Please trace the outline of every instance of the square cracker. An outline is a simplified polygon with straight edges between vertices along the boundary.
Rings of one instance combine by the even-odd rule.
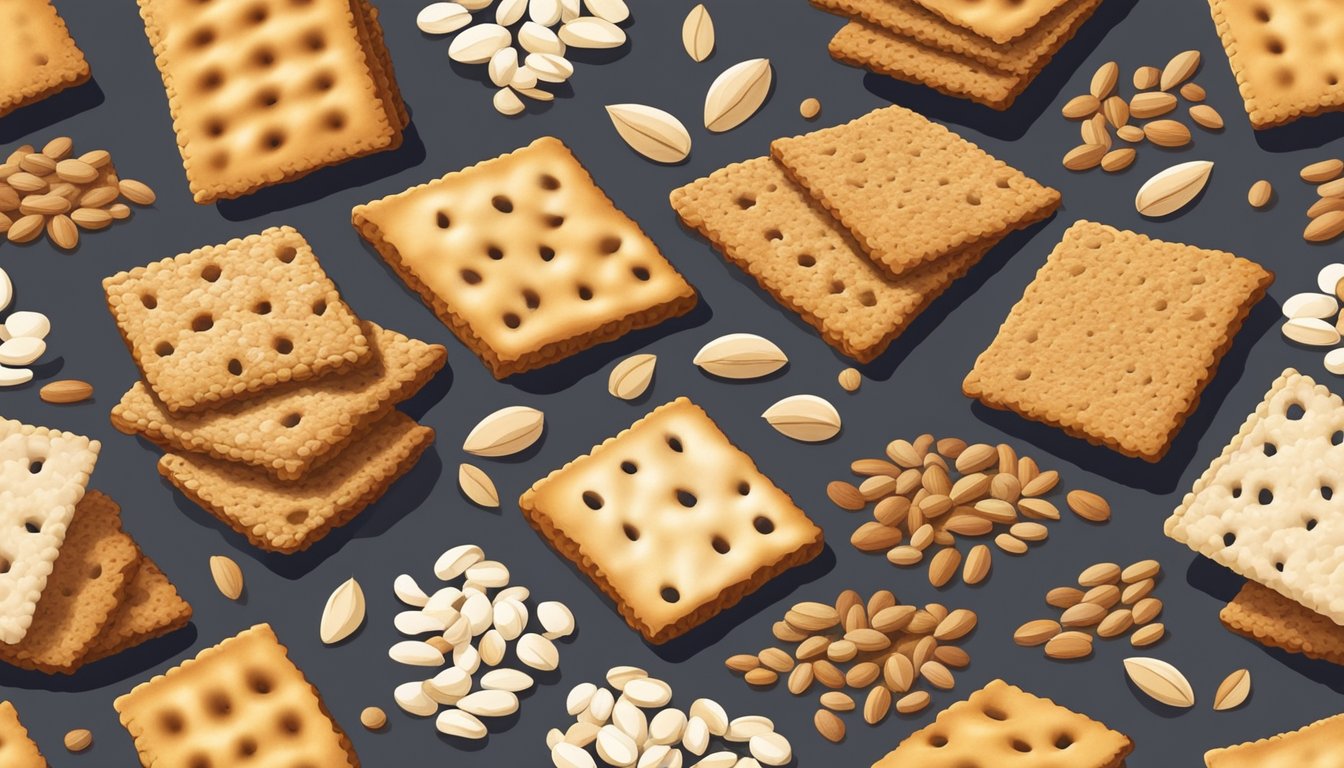
[[[400,145],[406,118],[374,11],[364,0],[311,0],[302,4],[285,0],[261,0],[242,9],[232,3],[195,3],[176,0],[139,0],[140,12],[163,81],[190,189],[197,203],[242,196],[261,187],[293,180],[320,168]]]
[[[325,768],[359,768],[360,762],[346,734],[330,715],[319,694],[293,662],[268,624],[257,624],[140,685],[113,702],[124,727],[130,732],[141,760],[147,768],[187,766],[229,766],[239,764],[240,748],[247,757],[246,764],[254,768],[288,768],[305,764]]]
[[[1253,127],[1258,130],[1285,124],[1301,117],[1344,108],[1344,89],[1339,84],[1340,73],[1344,70],[1344,21],[1336,0],[1293,0],[1289,2],[1251,2],[1247,0],[1210,0],[1212,16],[1228,58]]]
[[[1238,593],[1219,613],[1220,622],[1230,630],[1264,645],[1344,666],[1344,628],[1324,616],[1320,615],[1264,586],[1248,580]]]
[[[1344,624],[1344,517],[1335,494],[1344,491],[1344,478],[1338,468],[1344,455],[1344,400],[1291,368],[1284,371],[1218,458],[1207,468],[1164,525],[1165,534],[1243,576],[1272,589],[1339,624]]]
[[[671,204],[686,225],[697,228],[731,261],[756,279],[761,287],[819,331],[826,342],[861,363],[873,360],[942,292],[981,258],[989,247],[983,245],[922,266],[893,279],[871,262],[849,235],[768,157],[731,165],[671,193]]]
[[[89,491],[79,503],[28,632],[18,644],[0,645],[0,660],[15,666],[55,674],[71,674],[80,666],[87,651],[102,637],[104,629],[118,609],[139,564],[139,552],[133,540],[122,531],[119,506],[108,497],[96,491]]]
[[[358,319],[345,304],[303,236],[291,227],[275,227],[245,238],[203,248],[106,278],[103,283],[112,315],[148,386],[171,413],[214,407],[233,398],[271,388],[280,383],[310,379],[366,361],[371,349]]]
[[[141,553],[139,565],[118,609],[103,631],[101,636],[80,662],[82,666],[115,655],[186,626],[192,618],[192,608],[180,595],[170,580],[149,557]]]
[[[295,480],[340,453],[354,436],[384,416],[398,403],[412,396],[446,364],[446,349],[441,345],[425,343],[366,322],[363,329],[373,348],[372,359],[347,374],[294,384],[242,401],[235,400],[207,412],[172,414],[138,381],[112,410],[111,423],[125,433],[142,435],[170,450],[191,451],[262,468],[283,480]]]
[[[389,486],[414,466],[423,452],[434,441],[434,429],[422,426],[398,411],[391,411],[332,460],[295,482],[279,482],[260,470],[198,454],[164,454],[158,464],[158,471],[194,502],[244,536],[257,547],[286,554],[304,550],[336,528],[344,525],[384,494]]]
[[[57,559],[69,525],[95,465],[101,443],[79,435],[26,425],[0,417],[0,560],[6,567],[0,575],[0,642],[14,645],[23,639],[33,620],[33,614]]]
[[[684,397],[656,409],[620,433],[537,482],[519,498],[523,515],[558,551],[578,567],[615,602],[626,622],[652,643],[661,644],[696,627],[731,606],[779,574],[818,555],[823,547],[823,533],[787,495],[756,469],[752,460],[729,441],[704,411]]]
[[[924,7],[938,14],[950,22],[968,29],[999,44],[1005,44],[1023,35],[1040,23],[1042,19],[1063,4],[1067,0],[916,0]]]
[[[966,700],[954,704],[938,714],[934,722],[913,733],[872,768],[897,768],[901,766],[918,766],[922,768],[959,768],[984,765],[999,768],[1119,768],[1133,749],[1132,741],[1127,736],[1085,716],[999,680],[993,680]]]
[[[541,367],[606,341],[690,311],[697,301],[695,292],[633,220],[614,206],[562,141],[546,136],[519,150],[354,209],[352,223],[408,285],[413,288],[460,340],[484,361],[497,378]]]
[[[46,98],[60,91],[87,81],[90,75],[89,65],[69,33],[65,23],[49,0],[6,0],[0,7],[0,117],[19,108]]]
[[[48,768],[48,764],[41,754],[37,746],[30,738],[26,729],[19,720],[17,711],[10,701],[0,701],[0,764],[8,768]]]
[[[1188,417],[1249,312],[1273,279],[1272,272],[1230,253],[1163,241],[1081,220],[1068,229],[963,382],[963,392],[990,407],[1010,410],[1126,455],[1154,462],[1161,458]]]
[[[770,147],[775,160],[852,233],[866,252],[894,275],[984,242],[996,242],[1010,231],[1027,226],[1050,215],[1060,203],[1060,193],[1033,180],[937,123],[899,105],[878,109],[848,123],[795,137],[776,139]]]
[[[1344,742],[1344,713],[1314,722],[1297,730],[1242,744],[1208,750],[1204,756],[1206,768],[1327,768],[1338,764],[1341,742]]]

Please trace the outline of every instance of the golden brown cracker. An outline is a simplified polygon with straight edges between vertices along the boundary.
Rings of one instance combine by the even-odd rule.
[[[867,253],[893,275],[982,243],[995,242],[1014,229],[1025,227],[1050,215],[1059,204],[1059,192],[1042,185],[942,126],[902,106],[880,108],[848,123],[795,137],[776,139],[771,146],[772,156],[851,233]]]
[[[398,411],[392,411],[373,425],[337,457],[295,482],[280,482],[259,470],[197,454],[165,454],[158,463],[159,472],[189,498],[248,539],[257,547],[270,551],[293,553],[307,548],[336,528],[344,525],[383,495],[389,486],[414,466],[425,449],[433,442],[435,430],[422,426]]]
[[[234,400],[209,411],[172,414],[138,381],[112,410],[112,424],[125,433],[142,435],[169,450],[196,452],[261,468],[284,480],[295,480],[338,454],[355,435],[387,414],[397,404],[411,397],[445,365],[446,351],[442,345],[425,343],[366,322],[362,330],[374,350],[369,361],[347,373],[279,388],[243,401]]]
[[[291,227],[274,227],[255,235],[196,250],[106,278],[103,283],[111,313],[148,386],[171,413],[186,412],[208,408],[291,381],[303,381],[367,361],[371,350],[359,321],[343,301],[303,236]]]
[[[778,301],[818,330],[826,342],[859,362],[869,362],[883,352],[933,300],[980,259],[988,249],[987,245],[945,257],[894,278],[871,262],[850,236],[768,157],[733,164],[671,193],[671,204],[686,225],[696,228],[735,264],[749,274]]]
[[[1227,747],[1208,750],[1204,756],[1206,768],[1323,768],[1338,764],[1341,747],[1344,737],[1344,713],[1314,722],[1297,730],[1254,741]]]
[[[118,609],[104,628],[101,635],[81,661],[81,666],[118,654],[151,640],[171,633],[187,625],[193,614],[192,608],[179,594],[169,579],[148,556],[141,553],[135,576],[128,586]]]
[[[1220,622],[1230,630],[1264,645],[1344,666],[1344,627],[1265,586],[1248,580],[1237,594],[1219,613]]]
[[[968,29],[999,44],[1005,44],[1021,36],[1041,23],[1042,19],[1062,5],[1067,0],[916,0],[923,6],[953,23]]]
[[[963,382],[963,392],[992,408],[1009,410],[1123,454],[1155,462],[1163,456],[1190,413],[1249,312],[1274,278],[1259,265],[1229,253],[1163,241],[1081,220],[1068,229]],[[1124,292],[1125,301],[1114,301],[1116,292]]]
[[[557,550],[583,571],[612,600],[629,625],[657,645],[685,633],[731,606],[779,574],[818,555],[823,547],[822,531],[734,445],[722,433],[704,411],[683,397],[652,411],[624,431],[533,484],[518,501],[524,516]]]
[[[17,711],[10,701],[0,701],[0,764],[8,768],[48,768],[48,764],[20,721]]]
[[[615,207],[563,143],[547,136],[519,150],[354,209],[352,223],[408,285],[413,288],[460,340],[484,361],[497,378],[538,368],[629,332],[688,312],[696,303],[695,292],[633,220]]]
[[[88,81],[91,69],[69,32],[65,23],[49,0],[7,0],[0,7],[0,117],[19,108],[46,98],[60,91]]]

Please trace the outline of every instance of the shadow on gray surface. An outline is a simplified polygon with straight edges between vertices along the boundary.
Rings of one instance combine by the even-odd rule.
[[[1264,150],[1278,153],[1318,148],[1344,135],[1344,112],[1333,112],[1311,117],[1304,117],[1282,126],[1254,132],[1255,141]]]
[[[70,676],[48,674],[15,668],[0,663],[0,689],[5,687],[63,692],[82,692],[98,689],[136,677],[167,660],[175,657],[194,644],[198,634],[194,623],[190,623],[181,629],[86,666]]]
[[[7,116],[0,118],[0,144],[16,141],[22,137],[55,124],[82,112],[98,106],[105,100],[104,94],[93,77],[83,84],[60,92],[43,100],[19,109]],[[46,141],[53,137],[43,137],[36,141]]]

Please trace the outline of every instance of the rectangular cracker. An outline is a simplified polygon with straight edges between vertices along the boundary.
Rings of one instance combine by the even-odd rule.
[[[1129,456],[1158,462],[1194,408],[1249,312],[1273,280],[1273,274],[1254,263],[1230,253],[1157,240],[1093,222],[1078,221],[1068,229],[963,382],[963,392],[992,408],[1006,409]],[[1113,300],[1122,291],[1125,301]]]
[[[158,464],[158,471],[190,499],[241,534],[259,548],[288,554],[306,549],[338,527],[343,526],[384,494],[389,486],[415,465],[422,453],[434,440],[434,430],[420,425],[395,409],[369,428],[352,445],[318,469],[293,482],[278,482],[263,471],[197,454],[164,454]]]
[[[193,613],[191,606],[180,596],[175,586],[149,557],[141,553],[140,563],[117,612],[108,623],[99,639],[80,662],[83,666],[117,654],[185,627],[191,620]]]
[[[119,506],[98,491],[89,491],[79,503],[28,632],[18,644],[0,645],[0,660],[11,665],[52,674],[72,674],[80,665],[89,648],[98,642],[111,618],[117,611],[139,564],[139,552],[133,540],[122,531]]]
[[[0,701],[0,764],[8,768],[48,768],[48,764],[20,721],[14,705],[8,701]]]
[[[1208,750],[1204,757],[1206,768],[1310,768],[1337,765],[1344,736],[1344,713],[1314,722],[1297,730],[1250,742]]]
[[[1290,367],[1284,371],[1218,458],[1204,472],[1164,525],[1165,534],[1245,577],[1264,585],[1339,624],[1344,624],[1344,515],[1333,495],[1344,490],[1344,476],[1338,468],[1344,446],[1344,400]]]
[[[823,533],[789,497],[758,470],[750,457],[734,446],[702,409],[683,397],[657,408],[625,430],[535,483],[518,501],[525,518],[561,554],[570,560],[613,600],[628,624],[651,643],[660,644],[685,633],[735,604],[783,571],[812,559],[823,549]]]
[[[294,663],[268,624],[258,624],[139,685],[113,702],[123,726],[130,732],[143,765],[149,768],[198,765],[221,766],[237,765],[240,743],[252,747],[245,763],[253,768],[311,765],[323,768],[359,768],[360,762],[347,736],[330,715],[317,690]]]
[[[965,700],[958,702],[939,713],[934,722],[914,732],[872,768],[901,768],[905,766],[924,768],[959,768],[982,765],[997,768],[1119,768],[1134,748],[1128,737],[1094,720],[996,678]]]
[[[407,120],[374,11],[365,0],[312,0],[300,4],[283,0],[262,0],[241,11],[229,3],[187,3],[174,0],[139,0],[140,12],[165,87],[186,175],[196,203],[243,196],[260,188],[297,179],[320,168],[398,146]]]
[[[1344,21],[1334,0],[1295,0],[1291,2],[1248,2],[1244,0],[1209,0],[1212,16],[1235,77],[1253,128],[1260,130],[1284,124],[1305,116],[1344,109],[1344,89],[1339,86],[1340,73],[1344,71]]]
[[[368,361],[371,349],[358,319],[343,301],[303,236],[291,227],[274,227],[254,235],[186,253],[109,277],[103,281],[110,311],[149,388],[171,413],[205,409],[291,381],[303,381]]]
[[[83,497],[101,446],[98,441],[70,433],[26,425],[0,417],[0,560],[6,567],[0,575],[0,643],[15,644],[23,639],[33,620],[33,614],[53,569],[77,505]]]
[[[138,381],[111,411],[112,424],[127,434],[139,434],[172,451],[191,451],[264,469],[282,480],[296,480],[340,453],[355,435],[387,414],[397,404],[415,395],[446,363],[446,349],[441,345],[424,343],[366,321],[362,331],[374,350],[370,361],[342,376],[329,376],[276,389],[244,401],[235,400],[205,412],[172,414]]]
[[[498,378],[538,368],[624,334],[688,312],[696,303],[696,294],[643,231],[606,196],[566,146],[556,138],[544,137],[521,149],[374,202],[353,208],[352,223],[398,274]]]
[[[1238,593],[1219,613],[1220,622],[1230,630],[1264,645],[1344,666],[1344,628],[1325,617],[1253,581],[1247,581]]]
[[[1041,23],[1042,19],[1062,5],[1067,0],[917,0],[921,5],[952,23],[968,29],[999,44],[1005,44],[1023,35]]]
[[[65,23],[49,0],[7,0],[0,8],[0,117],[29,104],[39,101],[67,88],[84,83],[90,76],[90,68],[83,54],[69,33]]]
[[[981,246],[940,259],[893,278],[872,263],[847,233],[768,157],[733,164],[671,193],[671,204],[686,225],[698,229],[732,262],[749,274],[778,301],[818,330],[824,340],[846,355],[865,364],[880,355],[929,304],[982,257],[989,247]]]
[[[870,257],[895,275],[941,257],[984,243],[996,242],[1013,229],[1023,228],[1050,215],[1060,203],[1058,191],[1040,184],[937,123],[903,107],[895,105],[875,110],[850,122],[796,137],[775,139],[771,146],[772,156],[853,235]]]

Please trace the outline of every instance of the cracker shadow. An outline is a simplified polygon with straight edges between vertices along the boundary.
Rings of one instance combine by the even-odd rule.
[[[95,78],[91,78],[84,83],[62,91],[38,102],[22,108],[0,119],[0,144],[15,141],[31,133],[41,130],[75,115],[98,106],[106,99]]]
[[[412,120],[403,131],[401,144],[396,148],[378,152],[319,169],[303,177],[287,183],[266,187],[237,199],[217,201],[216,208],[226,220],[238,222],[313,202],[338,192],[367,184],[419,165],[426,157],[425,147]]]
[[[400,403],[397,407],[404,413],[417,421],[421,421],[429,411],[443,399],[451,388],[455,376],[446,361],[444,367],[429,380],[416,394]]]
[[[1253,131],[1255,141],[1263,150],[1279,153],[1320,148],[1344,134],[1344,112],[1331,112],[1312,117],[1304,117],[1286,125],[1259,131]]]
[[[1229,569],[1206,557],[1197,554],[1186,571],[1186,581],[1196,589],[1223,603],[1231,601],[1240,590],[1246,580]]]
[[[161,637],[153,639],[115,655],[100,660],[78,670],[72,675],[50,675],[0,664],[0,688],[9,687],[30,690],[43,690],[57,692],[85,692],[106,687],[140,675],[188,649],[196,642],[198,634],[195,624],[191,622],[184,627]]]
[[[1132,696],[1146,709],[1155,716],[1167,719],[1173,719],[1188,713],[1189,709],[1174,707],[1159,702],[1141,690],[1126,674],[1125,682]]]

